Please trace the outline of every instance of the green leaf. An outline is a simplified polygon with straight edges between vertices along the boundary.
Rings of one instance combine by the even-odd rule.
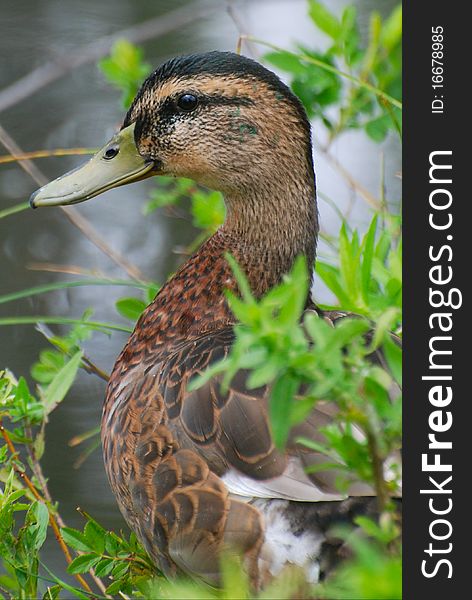
[[[108,81],[118,87],[122,92],[122,105],[126,109],[132,101],[138,90],[144,78],[150,73],[151,69],[150,65],[142,61],[142,50],[131,43],[127,40],[123,39],[117,41],[113,46],[109,57],[103,59],[99,61],[98,66]]]
[[[15,403],[22,403],[25,407],[31,400],[31,395],[26,381],[24,377],[20,377],[16,388],[15,399]]]
[[[55,376],[56,370],[49,367],[40,363],[35,363],[31,368],[30,372],[32,377],[39,383],[44,384],[49,384]]]
[[[70,574],[84,573],[88,571],[96,565],[101,559],[101,557],[94,553],[87,554],[83,554],[77,557],[68,565],[67,570]]]
[[[349,310],[352,306],[351,300],[349,296],[345,291],[340,281],[340,274],[338,268],[318,260],[316,267],[316,272],[329,289],[335,294],[341,306]]]
[[[62,589],[63,589],[61,585],[56,585],[52,586],[48,586],[48,587],[42,598],[42,600],[55,600],[60,597],[59,596]]]
[[[105,549],[106,553],[112,556],[116,557],[120,549],[120,539],[112,532],[107,532],[105,535]]]
[[[82,600],[89,600],[89,596],[85,594],[80,590],[76,588],[61,580],[56,576],[51,571],[43,562],[41,565],[46,571],[51,579],[54,581],[64,589],[68,591],[76,597],[80,598]]]
[[[391,118],[388,114],[383,114],[369,121],[365,125],[365,130],[368,135],[372,140],[376,142],[380,142],[384,140],[390,128],[392,123]]]
[[[335,41],[339,38],[342,32],[342,28],[340,23],[338,20],[322,3],[315,0],[310,0],[309,5],[309,14],[311,18],[318,27],[321,30]]]
[[[298,323],[305,307],[308,290],[309,279],[307,271],[306,261],[304,256],[298,256],[290,274],[285,276],[281,289],[289,291],[286,295],[285,301],[280,309],[278,321],[285,326],[291,326],[295,327]]]
[[[351,297],[351,304],[354,299],[354,304],[357,299],[358,282],[357,277],[359,265],[359,259],[358,254],[356,251],[356,242],[353,234],[352,240],[349,240],[345,221],[343,222],[340,233],[339,246],[339,250],[340,268],[345,290],[348,290]]]
[[[386,544],[390,543],[392,541],[397,537],[398,533],[395,526],[393,524],[387,527],[381,527],[375,522],[371,519],[367,517],[363,516],[359,516],[355,518],[355,523],[359,525],[368,535]]]
[[[373,340],[372,341],[372,349],[377,348],[390,334],[389,332],[393,329],[399,317],[399,310],[393,306],[389,306],[378,318],[376,323]]]
[[[101,578],[106,576],[110,574],[114,566],[114,560],[111,558],[102,558],[95,568],[95,572],[96,576]]]
[[[102,527],[94,520],[89,520],[86,525],[84,530],[84,534],[87,541],[89,545],[93,550],[99,554],[103,554],[105,547],[105,538],[106,530]]]
[[[243,299],[246,303],[251,305],[255,305],[255,300],[252,293],[249,283],[245,275],[235,259],[229,253],[225,253],[225,257],[229,264],[232,270],[234,275]]]
[[[367,48],[364,54],[362,66],[362,74],[370,74],[374,69],[379,57],[378,50],[382,26],[381,16],[375,11],[371,13],[369,23],[369,39]]]
[[[82,360],[83,352],[79,350],[58,372],[45,391],[43,400],[46,414],[49,414],[64,398],[68,392],[74,381]]]
[[[375,239],[377,223],[377,216],[374,216],[362,243],[363,251],[363,255],[361,271],[361,285],[364,301],[368,304],[370,285],[372,276],[371,271],[375,245]]]
[[[40,352],[40,361],[43,365],[55,370],[59,370],[64,364],[64,357],[57,352],[52,350],[44,350]]]
[[[307,418],[311,411],[315,403],[315,399],[312,397],[305,397],[303,398],[296,398],[292,404],[291,408],[290,421],[290,425],[295,425],[303,421]]]
[[[210,229],[213,233],[223,223],[225,215],[225,206],[221,192],[212,191],[214,192],[197,192],[192,195],[192,206],[193,224],[197,227],[203,229]]]
[[[357,25],[357,8],[353,5],[348,5],[343,11],[341,19],[341,25],[342,29],[340,37],[341,39],[344,58],[347,64],[351,66],[361,60],[363,53],[359,46],[359,33]]]
[[[66,544],[72,548],[78,551],[85,552],[90,552],[92,548],[89,543],[84,534],[78,530],[67,527],[61,528],[61,533]]]
[[[33,545],[35,550],[39,551],[46,539],[49,520],[49,513],[47,508],[44,503],[37,501],[30,506],[25,522],[28,528],[29,533],[33,535]]]
[[[0,464],[2,464],[6,460],[9,450],[7,446],[8,445],[3,445],[0,449]]]
[[[292,53],[288,52],[284,52],[272,52],[265,54],[264,58],[274,65],[280,69],[295,75],[303,75],[306,71],[306,67],[298,57]]]
[[[281,365],[279,361],[266,361],[263,365],[257,368],[253,364],[253,369],[250,374],[247,381],[247,385],[249,389],[253,389],[272,382],[276,377],[280,371],[282,365]]]
[[[161,287],[156,284],[149,284],[149,286],[146,292],[146,296],[147,304],[150,304],[155,298],[160,288]]]
[[[400,386],[402,385],[402,351],[401,347],[394,342],[388,335],[385,338],[383,347],[387,363],[391,371],[393,378],[397,381]]]
[[[299,386],[299,381],[294,377],[288,374],[284,374],[275,383],[271,392],[269,407],[271,426],[275,444],[279,449],[283,449],[285,445],[291,425],[291,405]]]
[[[121,591],[124,583],[122,580],[118,579],[117,581],[113,581],[106,589],[106,593],[110,595],[114,595]]]
[[[126,298],[122,298],[117,301],[115,305],[118,312],[123,316],[135,322],[140,316],[145,309],[147,305],[144,301],[137,298],[131,297]]]
[[[388,51],[391,51],[393,47],[400,43],[402,36],[402,5],[398,4],[393,10],[389,17],[384,21],[381,33],[381,42]]]
[[[126,575],[129,569],[130,565],[128,561],[115,561],[114,568],[113,566],[112,572],[114,579],[120,579]]]

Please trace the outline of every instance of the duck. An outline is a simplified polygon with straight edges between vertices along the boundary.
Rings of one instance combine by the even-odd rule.
[[[120,131],[87,163],[37,190],[30,198],[32,208],[80,203],[115,187],[157,176],[185,177],[223,194],[226,208],[225,222],[166,282],[140,318],[115,364],[106,389],[101,428],[103,455],[107,476],[123,516],[161,572],[170,578],[184,575],[213,586],[221,585],[220,555],[231,550],[239,554],[254,589],[261,589],[288,565],[296,565],[304,571],[307,581],[316,582],[326,575],[337,551],[327,531],[334,521],[351,519],[355,513],[372,511],[375,492],[365,484],[354,480],[345,495],[336,488],[336,471],[307,472],[306,467],[329,459],[297,443],[299,435],[322,441],[320,428],[332,420],[335,408],[320,400],[302,424],[293,427],[284,451],[274,444],[268,413],[270,385],[249,389],[247,370],[237,372],[226,390],[217,374],[198,389],[189,388],[190,379],[229,354],[234,343],[236,319],[230,310],[225,290],[239,290],[226,255],[231,254],[245,273],[254,297],[260,298],[283,280],[301,254],[311,266],[315,262],[319,224],[310,122],[300,100],[278,76],[256,61],[239,54],[216,51],[173,58],[161,65],[144,81],[126,115]],[[305,310],[314,310],[334,325],[348,314],[334,311],[321,313],[307,294]]]

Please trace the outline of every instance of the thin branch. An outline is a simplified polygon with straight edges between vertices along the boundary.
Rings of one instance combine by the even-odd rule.
[[[354,189],[370,206],[376,210],[381,210],[382,207],[378,200],[361,184],[343,167],[339,161],[335,158],[324,147],[319,147],[319,149],[323,155],[338,172],[343,177],[350,187]]]
[[[31,463],[31,467],[36,478],[39,483],[42,492],[45,497],[52,507],[53,503],[51,494],[50,494],[46,479],[44,476],[40,462],[36,454],[35,448],[33,444],[27,444],[26,447]],[[89,573],[102,593],[106,596],[106,587],[100,579],[96,576],[93,567],[89,572]],[[66,526],[59,512],[56,512],[55,517],[60,529]],[[30,427],[26,427],[26,433],[28,438],[32,439],[33,437],[32,432]],[[43,420],[41,434],[44,433],[45,422]],[[107,595],[106,597],[112,597]]]
[[[24,325],[31,324],[35,325],[39,323],[65,325],[85,325],[91,329],[106,331],[108,330],[122,332],[130,334],[134,331],[132,328],[116,324],[105,323],[66,317],[54,317],[39,315],[32,316],[4,317],[0,317],[0,326]]]
[[[81,148],[61,148],[50,150],[40,150],[13,155],[12,154],[0,156],[0,164],[10,163],[25,160],[29,160],[43,158],[62,156],[88,155],[93,154],[98,150],[97,148],[93,149],[80,147]]]
[[[35,448],[33,444],[26,444],[26,448],[30,459],[30,466],[40,486],[42,492],[46,500],[52,505],[53,501],[48,488],[46,479],[43,474],[42,469],[37,457]],[[33,439],[33,435],[31,427],[25,427],[26,434],[29,439]],[[64,527],[65,525],[59,513],[56,513],[56,518],[60,527]],[[43,421],[41,428],[40,435],[44,435],[45,422]]]
[[[108,383],[109,375],[92,362],[90,358],[84,354],[82,354],[81,364],[80,366],[89,374],[93,374],[104,380],[104,381]],[[49,328],[42,323],[38,323],[36,326],[36,330],[45,337],[48,342],[55,346],[54,342],[52,340],[54,334]],[[71,358],[70,354],[66,353],[67,357]]]
[[[94,374],[106,382],[108,382],[110,376],[104,371],[97,366],[85,355],[82,355],[82,361],[84,370],[90,374]]]
[[[20,470],[17,466],[13,465],[14,470],[17,475],[29,490],[37,501],[42,502],[47,508],[49,516],[49,522],[52,528],[57,541],[69,565],[72,561],[72,557],[62,537],[56,518],[51,511],[50,504],[45,498],[40,495],[37,489],[25,472]],[[0,431],[13,458],[19,455],[0,419]],[[85,590],[90,593],[93,593],[90,587],[83,577],[79,574],[75,574],[76,578]]]
[[[236,50],[237,55],[241,53],[242,42],[245,41],[251,57],[257,59],[260,55],[255,46],[248,38],[249,33],[248,28],[234,4],[233,0],[227,0],[227,12],[231,19],[235,25],[239,35]]]
[[[89,44],[77,48],[66,54],[59,55],[35,69],[0,92],[0,112],[14,105],[67,74],[72,70],[78,67],[95,62],[108,53],[115,42],[123,38],[135,43],[139,43],[165,35],[175,30],[186,26],[214,12],[219,4],[213,0],[198,0],[144,22],[103,37]]]
[[[52,263],[40,263],[33,262],[27,263],[26,267],[28,270],[61,273],[71,275],[75,275],[106,278],[108,276],[101,271],[96,269],[88,269],[75,265],[64,265]]]
[[[381,458],[376,438],[373,432],[368,427],[366,430],[366,434],[370,456],[372,460],[373,471],[375,488],[379,510],[381,515],[385,510],[389,500],[389,496],[387,486],[385,480],[383,466],[383,459]]]

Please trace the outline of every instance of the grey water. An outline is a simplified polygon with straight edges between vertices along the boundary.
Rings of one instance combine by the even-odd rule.
[[[195,2],[166,0],[78,0],[70,3],[59,0],[0,0],[0,93],[49,61],[71,60],[89,44],[108,35],[165,14],[181,6],[194,11]],[[119,93],[107,84],[94,62],[75,68],[0,112],[0,123],[23,150],[102,146],[119,126],[124,113],[119,102]],[[117,530],[125,527],[105,477],[100,450],[95,451],[78,470],[73,465],[85,447],[71,447],[68,440],[99,425],[105,382],[81,372],[68,397],[52,415],[47,426],[46,449],[43,464],[53,498],[59,502],[61,514],[69,526],[83,527],[83,520],[75,507],[80,506],[105,526]],[[0,295],[49,282],[73,280],[77,277],[56,270],[79,271],[115,278],[127,278],[126,273],[88,240],[65,217],[61,209],[24,211],[0,220]],[[154,67],[172,55],[216,49],[235,50],[240,29],[285,48],[297,42],[324,48],[328,40],[309,23],[306,0],[245,0],[229,2],[215,0],[206,16],[194,19],[170,33],[149,39],[142,44],[146,60]],[[159,211],[144,217],[142,211],[154,183],[148,181],[109,192],[102,197],[79,206],[78,211],[94,226],[100,237],[139,269],[147,279],[160,283],[184,260],[179,249],[188,245],[197,235],[190,222]],[[331,149],[334,156],[374,197],[379,197],[382,178],[382,155],[384,159],[386,196],[391,202],[399,201],[401,157],[399,141],[392,135],[380,146],[368,141],[363,133],[353,131],[342,136]],[[0,305],[0,316],[57,315],[79,318],[89,306],[94,309],[94,319],[130,325],[115,312],[114,303],[131,290],[114,287],[81,287],[32,297]],[[0,327],[0,368],[6,367],[32,381],[28,371],[40,352],[49,345],[33,325]],[[314,128],[315,162],[319,190],[343,211],[349,210],[351,225],[363,229],[369,221],[370,209],[349,187],[333,165],[316,152],[317,140],[325,134]],[[0,164],[0,211],[25,201],[38,185],[15,163]],[[86,353],[102,369],[109,372],[126,338],[126,334],[113,333],[110,337],[97,332],[85,346]],[[35,161],[47,178],[54,178],[82,162],[82,157],[57,157]],[[323,231],[336,235],[340,220],[331,206],[321,198],[319,207]],[[64,577],[64,560],[52,538],[44,546],[43,561]],[[362,26],[366,32],[369,13],[376,8],[386,15],[395,3],[357,0]],[[318,280],[314,285],[318,300],[330,301],[329,295]],[[243,45],[243,52],[260,59],[265,49]],[[347,2],[335,0],[327,4],[338,13]],[[0,156],[8,153],[0,144]],[[321,243],[321,255],[329,250]],[[228,4],[233,6],[233,16],[228,11]]]

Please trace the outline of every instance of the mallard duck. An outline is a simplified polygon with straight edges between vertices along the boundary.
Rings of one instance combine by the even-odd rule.
[[[355,497],[373,496],[371,488],[353,481],[347,501],[335,486],[336,472],[323,470],[307,474],[304,467],[326,458],[294,442],[300,434],[318,439],[318,428],[331,420],[334,407],[320,401],[305,422],[293,429],[285,453],[275,448],[268,419],[269,388],[247,389],[247,372],[237,372],[227,393],[222,393],[218,377],[193,392],[186,388],[190,378],[229,353],[234,339],[235,318],[227,305],[224,289],[238,289],[225,256],[229,251],[245,272],[255,296],[260,297],[281,281],[300,253],[313,265],[319,229],[310,125],[301,102],[275,74],[249,58],[224,51],[173,58],[147,77],[126,115],[121,130],[88,163],[39,189],[31,198],[31,207],[75,204],[112,188],[156,175],[186,177],[223,193],[227,210],[224,225],[169,279],[142,315],[116,362],[107,387],[102,420],[102,445],[107,474],[122,513],[160,569],[170,577],[183,573],[217,586],[220,580],[219,555],[224,548],[239,551],[255,588],[259,588],[289,562],[305,568],[309,580],[316,581],[323,566],[324,531],[333,516],[348,516],[356,506]],[[335,323],[344,313],[327,313],[323,316]]]

